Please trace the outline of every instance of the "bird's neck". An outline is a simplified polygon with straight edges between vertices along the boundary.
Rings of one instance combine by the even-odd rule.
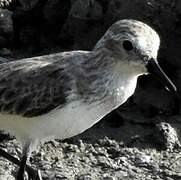
[[[114,106],[118,106],[125,102],[134,92],[136,87],[138,75],[142,74],[135,70],[134,65],[133,67],[129,65],[126,63],[121,63],[114,67],[114,68],[112,72],[110,72],[110,75],[108,81],[109,86],[107,88],[109,93],[112,98],[113,104]]]
[[[92,61],[91,65],[87,66],[87,73],[86,73],[89,80],[89,88],[91,83],[90,96],[89,95],[88,99],[94,102],[95,101],[105,102],[106,101],[110,103],[111,103],[112,108],[113,108],[120,105],[128,99],[134,92],[136,85],[137,81],[137,77],[141,74],[142,74],[141,70],[135,66],[129,63],[130,62],[121,61],[121,59],[112,59],[115,57],[99,55],[96,54],[97,58],[92,59]]]
[[[109,91],[112,96],[112,97],[114,100],[115,106],[118,106],[125,102],[134,92],[136,87],[137,81],[137,79],[140,74],[134,71],[134,68],[130,67],[126,64],[122,64],[120,68],[119,65],[116,68],[115,66],[115,71],[113,71],[112,78],[110,81],[111,86]]]

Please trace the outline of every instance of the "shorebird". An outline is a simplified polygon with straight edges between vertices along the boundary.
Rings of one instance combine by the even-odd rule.
[[[155,74],[168,89],[175,94],[176,90],[175,86],[162,70],[157,61],[157,53],[159,48],[160,40],[158,34],[150,27],[144,23],[134,20],[120,20],[111,26],[95,46],[92,51],[72,51],[18,60],[11,62],[0,64],[0,128],[9,133],[16,136],[21,143],[23,148],[21,163],[17,177],[18,180],[24,179],[24,173],[27,160],[33,150],[35,150],[38,143],[43,142],[49,139],[63,139],[71,137],[81,133],[92,126],[106,115],[121,105],[134,93],[138,76],[150,73]]]

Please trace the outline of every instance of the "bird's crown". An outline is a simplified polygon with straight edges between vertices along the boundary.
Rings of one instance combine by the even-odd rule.
[[[144,56],[145,55],[150,56],[150,58],[156,58],[157,56],[157,52],[159,48],[160,43],[160,39],[157,33],[149,26],[142,22],[134,20],[124,19],[126,20],[122,20],[118,21],[111,26],[107,31],[103,37],[99,40],[94,49],[95,50],[97,50],[101,48],[106,46],[107,48],[110,44],[111,47],[113,43],[109,43],[112,41],[116,41],[120,49],[119,49],[120,51],[122,47],[127,50],[131,50],[132,48],[140,54]]]

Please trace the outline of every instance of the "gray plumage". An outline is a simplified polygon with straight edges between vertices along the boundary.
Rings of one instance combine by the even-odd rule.
[[[105,81],[107,72],[104,71],[105,68],[116,62],[111,62],[104,54],[114,57],[120,57],[120,50],[121,46],[118,45],[121,40],[120,38],[127,38],[128,32],[130,37],[137,35],[137,39],[140,36],[145,35],[149,40],[146,45],[148,49],[148,52],[152,53],[152,49],[150,48],[153,43],[154,38],[152,38],[154,31],[147,32],[142,26],[144,25],[139,22],[135,23],[132,21],[122,21],[121,27],[119,23],[114,24],[107,32],[103,38],[98,42],[94,49],[95,53],[80,51],[76,51],[65,53],[61,53],[33,58],[0,64],[0,108],[1,112],[21,115],[27,117],[39,116],[48,112],[58,107],[60,108],[63,104],[67,102],[66,98],[72,91],[76,91],[77,95],[83,96],[86,100],[91,93],[96,99],[96,96],[104,96],[105,90],[96,83],[97,79],[104,75]],[[100,49],[108,52],[102,53],[96,53]],[[90,83],[95,83],[97,87],[89,86]],[[137,57],[135,55],[134,60],[136,61]],[[138,55],[142,56],[141,51]],[[121,58],[122,61],[127,58]],[[141,48],[134,50],[142,50]],[[107,51],[111,51],[111,53]]]
[[[35,58],[31,58],[26,60],[22,60],[6,63],[1,64],[0,67],[0,110],[5,113],[16,114],[27,117],[31,117],[41,115],[47,113],[53,109],[59,106],[60,108],[66,101],[66,97],[70,90],[71,92],[71,80],[72,80],[70,75],[72,66],[68,67],[68,63],[71,64],[70,60],[72,57],[78,57],[82,53],[76,52],[75,53],[59,54],[49,55],[41,57]],[[69,62],[65,62],[68,58]]]
[[[24,156],[28,156],[32,151],[35,144],[43,139],[54,138],[64,139],[78,134],[89,128],[107,114],[121,105],[133,94],[136,86],[138,76],[148,73],[146,66],[149,59],[156,59],[160,41],[158,34],[151,28],[147,25],[141,22],[132,20],[121,20],[112,25],[105,34],[98,42],[92,51],[76,51],[66,52],[49,55],[26,59],[0,64],[0,127],[5,130],[13,134],[21,141],[24,151]]]
[[[105,91],[101,85],[100,88],[98,83],[102,83],[104,79],[97,81],[97,78],[104,75],[103,71],[101,71],[102,75],[98,72],[100,67],[96,65],[102,65],[100,64],[92,64],[92,66],[89,66],[89,62],[94,60],[97,55],[84,51],[71,52],[65,53],[60,53],[38,57],[21,60],[0,64],[0,109],[1,113],[15,114],[20,115],[26,117],[30,117],[39,116],[47,113],[56,108],[61,108],[64,104],[68,103],[66,98],[72,94],[76,94],[76,97],[71,99],[71,101],[81,99],[87,102],[91,95],[91,101],[100,98],[105,95]]]

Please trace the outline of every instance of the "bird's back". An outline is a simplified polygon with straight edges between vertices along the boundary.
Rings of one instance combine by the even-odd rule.
[[[71,90],[71,85],[72,79],[71,70],[76,63],[79,67],[79,63],[87,57],[88,52],[82,51],[74,51],[72,52],[64,53],[60,53],[44,56],[19,60],[7,63],[0,64],[0,112],[4,114],[14,114],[26,117],[33,117],[42,115],[58,107],[62,106],[66,102],[66,98]]]

